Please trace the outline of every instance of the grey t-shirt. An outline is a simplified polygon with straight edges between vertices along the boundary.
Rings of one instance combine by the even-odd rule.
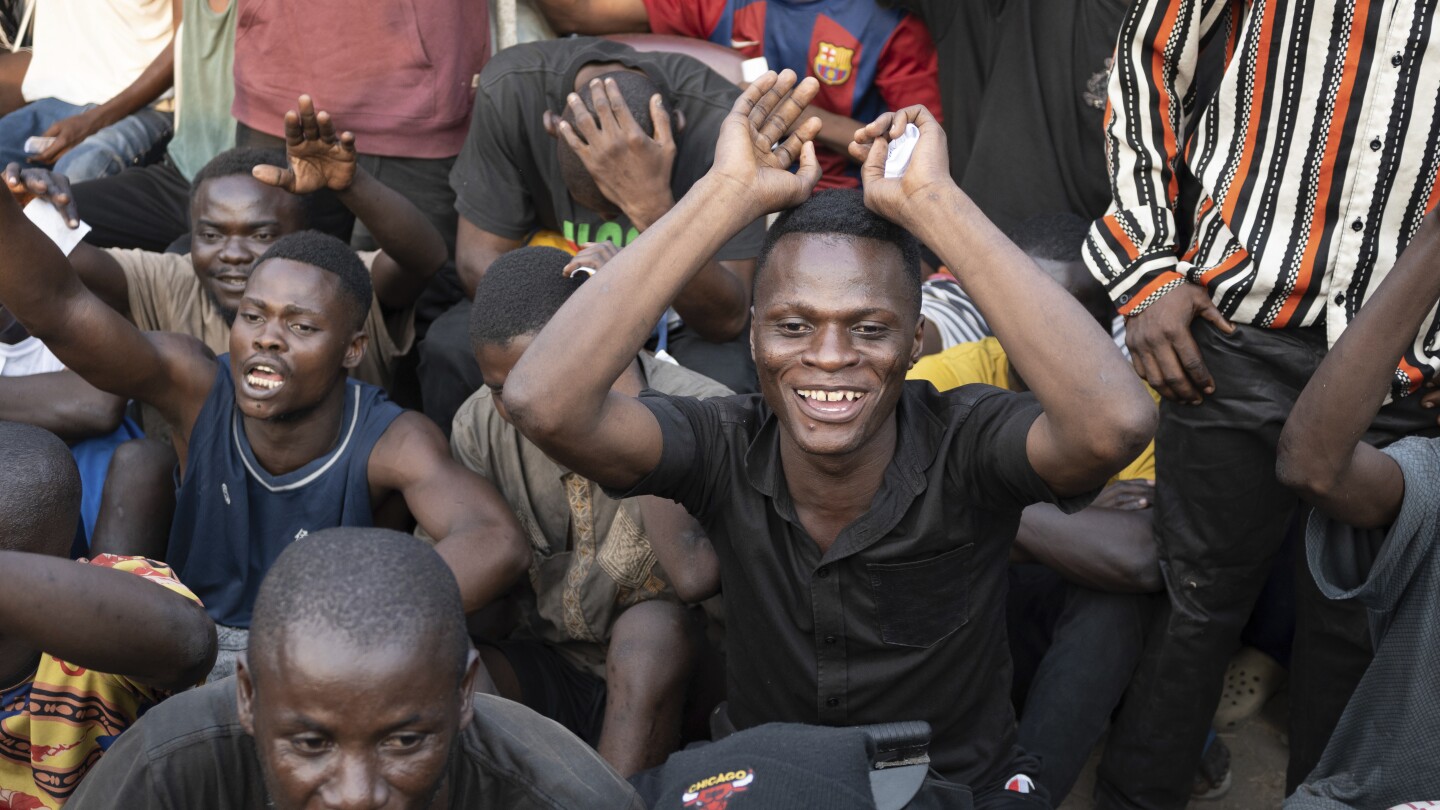
[[[1376,654],[1346,708],[1316,768],[1284,805],[1285,810],[1325,810],[1387,808],[1406,802],[1440,799],[1440,619],[1440,554],[1435,551],[1440,530],[1440,439],[1407,438],[1383,450],[1401,466],[1406,490],[1399,515],[1389,530],[1357,530],[1314,513],[1309,524],[1306,543],[1311,571],[1323,593],[1331,599],[1357,599],[1367,607]]]
[[[270,805],[253,739],[243,731],[238,720],[234,680],[226,679],[174,697],[154,708],[117,740],[66,805],[69,810],[185,810],[202,807],[211,810],[252,810]],[[447,777],[451,789],[449,808],[510,808],[518,810],[590,810],[594,808],[645,810],[639,796],[591,749],[559,725],[518,704],[495,697],[476,694],[473,721],[459,738],[460,751]]]

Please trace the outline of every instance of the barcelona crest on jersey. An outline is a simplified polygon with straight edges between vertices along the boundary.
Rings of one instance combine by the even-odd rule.
[[[814,74],[820,82],[831,85],[843,84],[853,73],[854,49],[843,47],[821,41],[813,61]]]

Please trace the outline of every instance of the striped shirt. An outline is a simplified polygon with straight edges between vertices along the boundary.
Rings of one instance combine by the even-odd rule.
[[[1132,315],[1183,282],[1203,284],[1221,311],[1237,322],[1276,329],[1324,324],[1332,345],[1411,239],[1423,217],[1434,206],[1440,157],[1440,37],[1432,37],[1438,0],[1252,0],[1137,0],[1122,25],[1110,82],[1105,131],[1113,199],[1110,211],[1093,226],[1085,248],[1086,264],[1107,287],[1122,314]],[[1432,342],[1438,325],[1433,315],[1397,369],[1395,395],[1410,393],[1440,365]],[[1199,186],[1181,194],[1181,164]],[[1201,76],[1207,64],[1223,70],[1220,76]],[[1201,99],[1200,86],[1218,89]]]

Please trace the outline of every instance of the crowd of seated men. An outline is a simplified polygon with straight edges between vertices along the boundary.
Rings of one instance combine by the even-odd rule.
[[[1426,8],[1305,35],[1407,79],[1333,90],[1322,114],[1348,123],[1312,143],[1389,167],[1360,175],[1344,160],[1308,161],[1310,227],[1257,236],[1274,207],[1297,206],[1263,136],[1224,140],[1255,67],[1321,70],[1257,48],[1280,12],[1171,0],[954,4],[924,0],[520,0],[546,35],[506,46],[515,0],[390,3],[236,0],[36,0],[29,50],[0,60],[0,272],[0,810],[172,808],[1034,808],[1061,807],[1094,759],[1096,808],[1164,810],[1226,795],[1236,780],[1222,731],[1256,713],[1290,672],[1291,738],[1285,793],[1252,800],[1294,808],[1385,808],[1440,799],[1440,550],[1440,427],[1433,413],[1440,235],[1434,182],[1440,119],[1395,118],[1407,141],[1392,145],[1377,94],[1440,93]],[[1366,60],[1392,40],[1422,51]],[[1376,131],[1354,129],[1363,96]]]

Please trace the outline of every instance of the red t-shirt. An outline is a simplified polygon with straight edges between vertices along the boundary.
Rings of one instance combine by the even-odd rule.
[[[822,86],[814,104],[823,109],[867,124],[884,112],[921,103],[941,117],[936,52],[930,34],[919,18],[904,11],[882,8],[872,0],[818,0],[809,3],[792,0],[645,0],[652,32],[702,38],[737,50],[748,58],[764,56],[772,70],[792,69],[800,76],[815,76]],[[844,154],[822,147],[816,151],[825,174],[819,187],[857,187],[859,169]]]

